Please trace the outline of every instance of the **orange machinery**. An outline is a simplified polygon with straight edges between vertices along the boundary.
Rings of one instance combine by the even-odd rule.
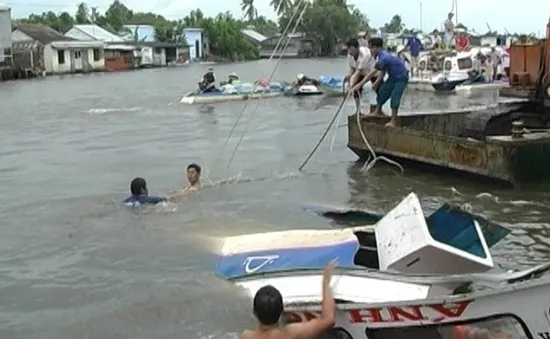
[[[548,87],[550,83],[550,18],[548,21],[546,33],[546,39],[542,40],[540,44],[513,44],[509,50],[510,58],[509,81],[510,87],[525,90],[533,91],[537,93],[537,98],[544,94],[548,95]]]

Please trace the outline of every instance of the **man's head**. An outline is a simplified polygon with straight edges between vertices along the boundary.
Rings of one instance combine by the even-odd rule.
[[[274,287],[270,285],[266,285],[259,289],[256,294],[253,301],[253,311],[255,316],[261,325],[268,326],[278,324],[278,323],[283,311],[283,298],[279,291]]]
[[[148,191],[146,181],[142,178],[138,177],[133,179],[130,185],[131,194],[134,195],[148,195]]]
[[[348,51],[348,55],[353,56],[357,56],[359,52],[359,43],[357,39],[352,38],[346,42],[347,49]]]
[[[187,179],[189,183],[189,184],[193,185],[197,183],[199,181],[201,172],[201,168],[198,164],[193,163],[189,165],[188,165],[186,170],[187,174]]]
[[[208,67],[208,73],[213,73],[214,72],[214,68],[212,67]]]
[[[383,41],[381,38],[375,37],[376,38],[372,38],[369,42],[369,48],[371,52],[371,53],[374,57],[378,56],[378,55],[383,48]]]
[[[447,17],[448,17],[449,20],[453,20],[452,19],[454,16],[455,15],[451,12],[449,12]]]

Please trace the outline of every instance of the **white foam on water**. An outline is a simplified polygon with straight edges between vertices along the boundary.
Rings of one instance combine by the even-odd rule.
[[[123,107],[119,108],[93,108],[88,110],[82,113],[100,115],[113,113],[128,112],[133,112],[138,111],[142,109],[141,107]]]

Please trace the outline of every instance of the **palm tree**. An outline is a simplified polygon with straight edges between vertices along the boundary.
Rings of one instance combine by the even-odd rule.
[[[242,0],[241,7],[241,9],[244,13],[244,15],[249,21],[253,21],[257,16],[257,10],[254,6],[254,0]]]
[[[270,5],[272,6],[279,16],[284,14],[288,12],[292,7],[292,1],[290,0],[271,0]]]

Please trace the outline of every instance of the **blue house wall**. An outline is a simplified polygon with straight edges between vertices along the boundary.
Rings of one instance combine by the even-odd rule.
[[[189,51],[191,61],[192,60],[202,59],[204,55],[203,52],[203,30],[199,28],[187,28],[183,30],[187,42],[189,46]]]
[[[139,41],[150,42],[154,42],[155,38],[154,27],[150,25],[124,25],[124,27],[131,31],[131,34],[124,34],[123,37],[133,39],[136,28],[137,26],[137,31],[138,39]]]

